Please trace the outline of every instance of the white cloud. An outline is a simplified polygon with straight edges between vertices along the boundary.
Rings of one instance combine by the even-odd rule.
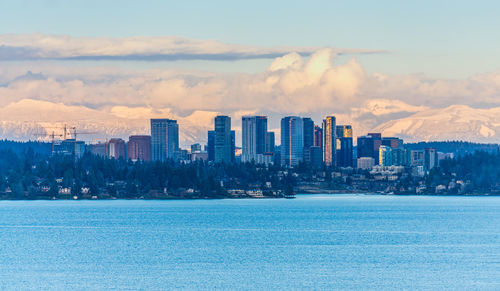
[[[0,60],[27,60],[50,59],[85,60],[151,61],[166,60],[231,60],[265,58],[274,58],[290,52],[296,52],[304,55],[308,55],[318,49],[317,47],[263,47],[228,44],[215,40],[199,40],[173,36],[153,37],[104,38],[74,37],[63,35],[49,35],[38,33],[32,34],[6,34],[0,35]],[[383,51],[375,50],[353,49],[336,49],[337,53],[350,54],[379,53]]]
[[[131,133],[148,133],[148,119],[152,117],[168,117],[179,119],[184,145],[195,140],[206,141],[206,130],[213,126],[213,117],[218,113],[227,114],[233,117],[233,126],[238,129],[243,114],[266,114],[270,116],[270,129],[279,128],[279,119],[286,115],[298,115],[309,116],[318,122],[326,115],[336,115],[339,124],[352,124],[356,135],[361,135],[391,120],[404,120],[408,117],[457,104],[462,104],[474,107],[492,107],[500,105],[500,73],[488,73],[461,80],[431,79],[421,75],[386,75],[378,73],[369,74],[354,57],[343,64],[337,64],[336,51],[332,49],[321,49],[306,58],[296,53],[286,54],[275,59],[266,70],[256,73],[239,73],[235,74],[169,69],[134,69],[109,66],[73,66],[32,62],[0,68],[0,122],[27,121],[40,123],[66,120],[92,131],[99,131],[108,135],[116,134],[124,137]],[[496,130],[494,124],[485,124],[477,129],[484,134]],[[420,127],[412,122],[402,122],[397,127]],[[459,119],[452,119],[457,124],[463,124]],[[402,132],[415,132],[406,129]]]

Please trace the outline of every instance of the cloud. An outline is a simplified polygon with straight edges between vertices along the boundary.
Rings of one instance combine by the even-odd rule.
[[[88,130],[102,132],[101,136],[118,135],[125,138],[128,134],[149,132],[148,119],[152,117],[166,117],[178,119],[181,126],[183,146],[195,141],[206,141],[206,131],[213,126],[213,117],[219,113],[231,115],[234,128],[239,129],[242,114],[264,114],[270,116],[269,129],[279,130],[279,120],[286,115],[311,116],[318,124],[325,115],[336,115],[339,124],[352,124],[356,135],[361,135],[393,120],[404,120],[416,114],[422,114],[460,104],[475,108],[500,107],[500,73],[496,72],[482,74],[459,80],[436,79],[420,75],[388,75],[367,72],[355,57],[339,64],[337,51],[333,49],[319,49],[306,58],[294,52],[273,59],[267,69],[256,73],[219,73],[203,71],[153,68],[142,69],[110,66],[75,66],[58,63],[26,62],[20,64],[8,64],[0,68],[0,120],[5,128],[15,128],[12,122],[28,120],[30,124],[65,120]],[[484,124],[483,133],[488,132],[487,128],[495,130],[495,124]],[[459,119],[450,119],[451,124],[455,123],[460,127]],[[413,132],[404,130],[399,133]]]
[[[173,36],[151,37],[105,38],[73,37],[65,35],[48,35],[37,33],[33,34],[8,34],[0,35],[0,61],[23,60],[52,60],[85,61],[167,61],[190,60],[231,61],[249,59],[273,59],[294,51],[303,56],[307,56],[316,51],[318,47],[264,47],[229,44],[214,40],[199,40]],[[354,49],[335,49],[338,54],[360,54],[381,53],[384,51],[378,50]]]

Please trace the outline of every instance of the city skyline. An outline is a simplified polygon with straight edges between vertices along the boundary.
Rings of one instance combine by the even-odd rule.
[[[0,0],[0,206],[2,249],[0,267],[0,290],[180,290],[388,290],[494,289],[499,286],[500,217],[500,1],[484,0],[399,1],[395,0],[210,1],[136,0]]]
[[[96,1],[87,1],[71,5],[61,1],[1,1],[0,13],[0,134],[6,138],[27,140],[43,130],[66,122],[84,130],[98,132],[98,136],[141,134],[148,128],[149,117],[176,119],[185,130],[179,138],[184,146],[206,137],[206,130],[213,127],[213,118],[220,114],[232,116],[235,131],[241,131],[241,116],[261,114],[270,117],[268,128],[275,131],[280,128],[279,118],[289,115],[308,116],[317,121],[327,115],[335,115],[361,132],[377,132],[410,140],[459,140],[500,143],[500,91],[498,55],[500,44],[494,36],[498,21],[495,14],[496,2],[484,1],[475,4],[454,0],[453,5],[424,3],[380,5],[365,1],[361,5],[335,1],[317,1],[282,5],[279,1],[265,4],[259,1],[247,5],[232,3],[211,6],[203,2],[178,3],[151,1],[141,5],[127,0],[118,6]],[[286,26],[276,24],[276,12],[283,17],[294,20]],[[127,13],[150,16],[139,22],[128,20]],[[260,22],[251,21],[252,15],[259,15]],[[224,25],[232,19],[238,19],[237,24]],[[325,16],[326,11],[334,11],[335,17]],[[436,123],[444,125],[436,131]],[[111,17],[113,25],[107,24]]]

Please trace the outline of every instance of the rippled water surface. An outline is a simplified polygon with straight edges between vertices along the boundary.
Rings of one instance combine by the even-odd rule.
[[[301,195],[295,200],[190,200],[168,201],[0,201],[0,290],[7,290],[153,290],[178,288],[185,289],[328,289],[471,289],[500,290],[500,197],[407,197],[352,195]]]

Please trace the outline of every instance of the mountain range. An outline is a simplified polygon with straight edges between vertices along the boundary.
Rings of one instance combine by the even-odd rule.
[[[0,139],[31,140],[41,139],[49,141],[48,135],[53,132],[57,135],[63,135],[62,127],[66,124],[76,127],[80,134],[79,138],[90,142],[94,142],[112,137],[119,137],[126,138],[130,135],[137,134],[149,134],[149,118],[162,117],[177,119],[180,127],[180,135],[181,145],[185,147],[195,142],[206,142],[207,133],[213,126],[213,118],[219,113],[210,111],[195,111],[186,116],[181,116],[174,114],[167,109],[160,110],[144,107],[136,107],[114,106],[104,109],[94,109],[81,105],[71,105],[31,99],[23,99],[0,108]],[[384,136],[395,136],[403,138],[406,142],[460,140],[485,143],[500,143],[500,107],[487,109],[480,109],[462,105],[454,105],[439,109],[431,109],[426,107],[416,108],[414,113],[410,113],[407,117],[396,118],[372,127],[373,132],[382,132]],[[356,135],[361,135],[365,133],[356,131]],[[277,144],[280,139],[277,135]]]
[[[426,141],[435,141],[460,140],[484,143],[500,143],[500,107],[485,109],[478,109],[463,105],[453,105],[448,107],[439,109],[428,109],[418,112],[407,117],[392,120],[384,123],[376,127],[373,131],[381,132],[386,136],[398,136],[409,142]]]

